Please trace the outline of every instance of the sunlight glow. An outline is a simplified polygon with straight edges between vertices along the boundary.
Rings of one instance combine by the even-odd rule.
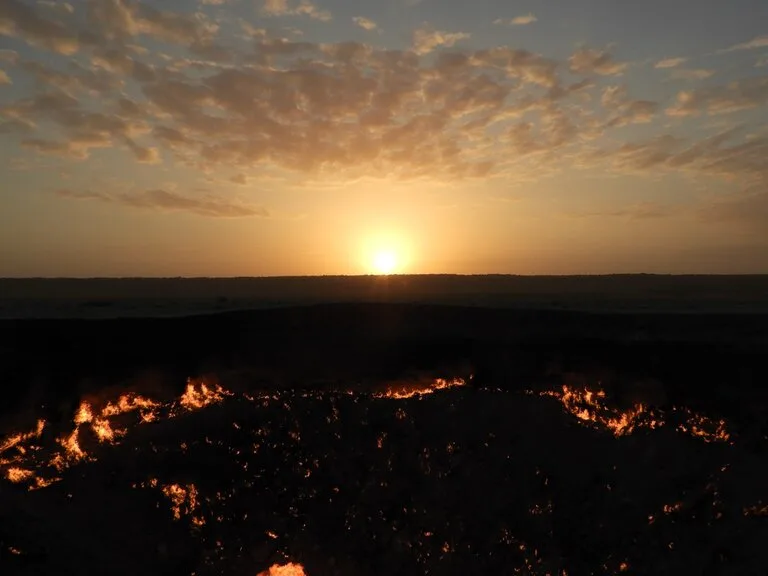
[[[398,258],[396,253],[391,250],[381,250],[374,254],[371,264],[372,270],[375,274],[384,275],[388,275],[394,273],[398,267]]]

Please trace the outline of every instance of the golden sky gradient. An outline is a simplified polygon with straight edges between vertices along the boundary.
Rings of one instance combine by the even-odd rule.
[[[3,0],[0,13],[0,276],[215,276],[413,273],[583,274],[625,272],[696,273],[768,273],[768,3],[761,0],[691,0],[621,3],[605,0],[537,1],[341,0],[100,0],[60,1]]]

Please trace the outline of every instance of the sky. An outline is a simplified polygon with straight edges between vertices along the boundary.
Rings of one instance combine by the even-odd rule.
[[[0,5],[0,276],[246,276],[405,273],[603,274],[608,273],[768,273],[768,3],[763,0],[647,0],[641,3],[606,0],[91,0],[1,0]]]

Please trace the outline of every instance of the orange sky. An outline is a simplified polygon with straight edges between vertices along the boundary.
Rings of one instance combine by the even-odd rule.
[[[630,272],[693,273],[768,273],[768,2],[687,0],[626,5],[605,0],[543,1],[374,0],[236,0],[166,1],[92,0],[73,2],[4,0],[0,10],[0,276],[213,276],[355,274],[376,272],[562,274]]]

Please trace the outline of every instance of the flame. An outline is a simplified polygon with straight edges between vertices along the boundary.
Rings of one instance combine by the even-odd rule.
[[[193,411],[221,401],[232,394],[218,385],[211,386],[189,378],[185,391],[178,400],[164,405],[154,400],[132,393],[122,395],[98,408],[98,403],[85,400],[80,403],[72,421],[73,428],[57,438],[54,446],[42,447],[33,443],[41,437],[47,422],[38,420],[35,430],[12,434],[0,442],[0,473],[13,482],[26,482],[30,490],[46,487],[59,479],[42,476],[48,468],[52,467],[61,472],[75,464],[96,458],[82,444],[88,439],[80,434],[84,431],[91,431],[99,444],[114,444],[129,432],[129,428],[116,426],[115,420],[120,419],[121,426],[128,423],[124,421],[125,415],[134,412],[140,413],[133,425],[157,421],[163,413],[168,417],[176,416],[175,408],[181,407],[186,411]],[[9,457],[5,452],[16,451]]]
[[[197,526],[202,526],[204,522],[203,518],[197,515],[198,507],[198,490],[194,484],[190,484],[186,486],[175,483],[162,487],[162,492],[171,502],[171,510],[175,520],[179,520],[185,515],[189,515],[193,524]],[[154,486],[158,482],[154,479]]]
[[[627,410],[623,411],[607,406],[604,401],[606,394],[603,390],[577,389],[564,385],[561,392],[557,391],[544,391],[541,395],[557,398],[563,405],[564,409],[581,420],[610,431],[613,435],[618,437],[631,434],[637,428],[643,426],[653,429],[663,425],[664,421],[658,412],[649,410],[642,404],[638,404]]]
[[[79,426],[84,424],[89,423],[93,420],[93,412],[91,407],[88,402],[82,402],[79,407],[74,419],[75,426]]]
[[[6,475],[9,481],[16,483],[22,482],[27,480],[33,476],[33,472],[29,470],[24,469],[15,467],[11,467],[6,470]]]
[[[289,563],[288,564],[282,565],[274,564],[267,570],[259,573],[257,576],[307,576],[301,564]]]
[[[36,422],[37,424],[36,429],[32,431],[24,433],[16,433],[5,439],[0,446],[0,454],[15,447],[20,447],[20,445],[34,439],[40,438],[47,422],[41,419]]]
[[[670,415],[661,410],[653,410],[642,404],[636,404],[629,409],[623,410],[610,406],[605,402],[606,394],[603,390],[578,389],[563,385],[561,391],[543,391],[538,395],[555,398],[563,405],[563,409],[585,423],[609,431],[616,437],[630,435],[639,428],[655,429],[665,425],[669,418],[685,420],[675,428],[679,432],[688,434],[708,442],[728,442],[732,439],[724,420],[715,421],[686,408],[673,408]]]
[[[189,378],[185,391],[179,400],[179,404],[187,410],[201,409],[211,404],[222,402],[225,396],[230,396],[231,394],[218,385],[210,387],[204,383],[198,383]]]
[[[372,394],[374,398],[401,399],[405,399],[432,394],[437,391],[457,387],[462,387],[466,385],[466,381],[461,378],[445,379],[441,378],[437,378],[429,382],[407,382],[389,385],[385,391]]]
[[[681,432],[690,434],[700,438],[706,442],[726,442],[730,440],[730,435],[726,428],[726,422],[723,420],[715,421],[686,409],[682,410],[686,415],[687,421],[679,425],[677,429]]]

